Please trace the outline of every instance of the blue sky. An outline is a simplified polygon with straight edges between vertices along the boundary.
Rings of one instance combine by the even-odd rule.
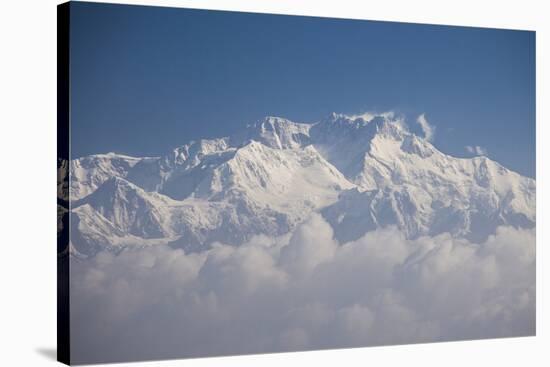
[[[483,147],[491,158],[524,175],[535,177],[535,32],[317,18],[85,3],[73,3],[71,11],[71,77],[72,157],[113,151],[138,156],[162,154],[193,139],[227,135],[266,115],[277,115],[301,122],[314,122],[333,112],[355,114],[363,112],[392,110],[405,115],[411,126],[421,112],[436,129],[434,145],[446,153],[463,157],[473,156],[464,146]]]

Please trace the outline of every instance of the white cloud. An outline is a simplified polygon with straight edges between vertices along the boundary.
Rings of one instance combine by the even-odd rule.
[[[417,122],[420,126],[423,132],[426,139],[431,142],[434,138],[435,132],[435,126],[430,124],[426,118],[425,115],[426,114],[422,114],[418,116],[417,121]]]
[[[480,146],[471,146],[467,145],[469,146],[465,146],[466,151],[472,154],[483,156],[486,156],[488,153],[486,149]]]
[[[333,239],[333,231],[331,226],[318,214],[313,214],[310,219],[296,229],[292,235],[288,245],[282,248],[279,260],[280,266],[292,274],[309,274],[315,267],[324,262],[328,261],[333,257],[338,245]]]
[[[315,214],[290,235],[278,238],[256,237],[237,248],[217,243],[207,252],[190,254],[167,247],[151,247],[124,251],[119,254],[102,253],[90,260],[72,262],[71,267],[71,293],[72,349],[75,362],[89,362],[252,353],[510,336],[531,335],[535,333],[535,230],[500,228],[482,244],[476,244],[445,234],[408,241],[397,229],[391,227],[370,232],[358,240],[339,245],[333,239],[332,227]]]
[[[364,119],[366,121],[370,121],[375,117],[378,115],[376,113],[366,112],[361,114],[344,115],[351,119],[355,119],[360,118]]]
[[[395,118],[395,112],[393,111],[380,112],[368,111],[370,112],[366,112],[358,114],[341,114],[341,116],[345,116],[347,118],[354,120],[360,118],[368,122],[379,116],[384,118],[391,119]]]

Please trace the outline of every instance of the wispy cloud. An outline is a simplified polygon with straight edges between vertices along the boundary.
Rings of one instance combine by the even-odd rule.
[[[395,113],[392,111],[378,112],[372,111],[368,111],[363,113],[357,114],[343,114],[341,115],[348,117],[346,118],[354,119],[361,118],[365,120],[366,121],[370,121],[376,117],[380,116],[382,117],[389,118],[391,119],[395,117]]]
[[[417,122],[420,126],[423,132],[426,139],[431,142],[434,138],[435,132],[435,126],[430,124],[426,118],[425,114],[424,113],[420,115],[419,115],[417,119]]]
[[[468,146],[465,146],[466,151],[469,153],[481,156],[486,156],[488,153],[486,148],[479,146],[472,146],[466,145]]]

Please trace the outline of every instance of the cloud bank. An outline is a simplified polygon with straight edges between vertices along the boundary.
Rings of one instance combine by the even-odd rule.
[[[420,126],[423,132],[426,139],[427,140],[431,142],[433,141],[435,133],[435,126],[431,125],[427,120],[425,116],[425,114],[418,115],[417,122]]]
[[[483,243],[475,244],[446,234],[409,241],[394,227],[372,231],[355,241],[339,245],[333,238],[333,229],[320,215],[314,215],[290,234],[276,239],[258,235],[238,248],[218,243],[206,252],[190,254],[163,246],[126,250],[117,255],[104,252],[89,260],[71,263],[71,293],[72,349],[77,363],[255,353],[513,336],[533,335],[535,331],[535,231],[501,227]]]

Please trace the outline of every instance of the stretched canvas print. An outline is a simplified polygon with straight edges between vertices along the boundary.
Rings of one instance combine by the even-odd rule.
[[[58,355],[63,363],[82,364],[311,350],[525,336],[535,336],[535,231],[536,227],[535,134],[535,32],[525,31],[140,6],[71,2],[58,6]]]

